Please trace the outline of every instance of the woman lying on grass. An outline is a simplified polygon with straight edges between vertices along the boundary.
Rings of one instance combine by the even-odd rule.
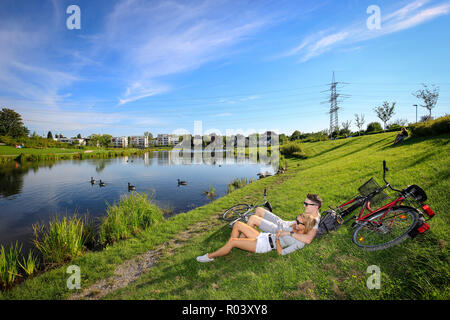
[[[212,253],[197,257],[197,261],[202,262],[210,262],[214,260],[214,258],[224,256],[231,252],[232,248],[236,248],[255,253],[265,253],[276,249],[279,255],[285,255],[304,247],[305,243],[302,242],[292,237],[293,233],[304,234],[308,233],[313,228],[316,223],[315,217],[310,214],[303,213],[298,216],[297,215],[296,224],[291,232],[279,230],[276,234],[268,233],[262,233],[242,222],[236,222],[233,227],[229,240],[223,247]]]

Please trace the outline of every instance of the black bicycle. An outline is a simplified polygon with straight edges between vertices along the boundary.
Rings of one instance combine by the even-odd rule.
[[[229,225],[231,228],[238,221],[248,222],[249,217],[255,213],[256,208],[260,207],[264,207],[271,211],[272,211],[272,207],[269,201],[267,201],[267,193],[265,187],[264,192],[264,202],[260,204],[255,204],[251,205],[247,204],[239,204],[232,207],[226,210],[223,215],[223,220],[227,221],[231,221]]]

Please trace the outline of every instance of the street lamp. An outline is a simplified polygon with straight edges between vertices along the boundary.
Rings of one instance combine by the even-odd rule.
[[[416,124],[417,122],[417,109],[418,105],[416,104],[412,105],[416,107]]]

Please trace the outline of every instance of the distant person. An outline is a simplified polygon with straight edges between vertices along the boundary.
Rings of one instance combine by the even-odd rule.
[[[262,233],[246,224],[239,221],[235,223],[229,239],[226,244],[219,249],[212,253],[197,257],[197,261],[205,263],[213,261],[215,258],[227,255],[231,252],[233,248],[238,248],[245,251],[256,253],[265,253],[276,249],[279,255],[286,255],[304,247],[306,243],[297,240],[297,236],[304,236],[310,232],[316,223],[316,219],[311,214],[303,213],[297,216],[295,225],[292,231],[277,230],[276,234],[270,233]]]
[[[401,131],[396,137],[394,143],[395,144],[403,142],[406,137],[408,137],[408,133],[406,128],[404,126]]]

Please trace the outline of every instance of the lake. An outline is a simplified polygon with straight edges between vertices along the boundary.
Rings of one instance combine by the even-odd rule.
[[[82,214],[89,212],[89,217],[99,217],[105,215],[107,204],[117,203],[122,195],[128,194],[128,182],[137,187],[135,192],[151,194],[153,201],[161,207],[170,209],[172,215],[194,209],[211,201],[203,192],[211,186],[215,188],[217,198],[226,195],[228,184],[235,178],[258,179],[257,172],[274,171],[270,166],[260,164],[245,158],[237,159],[233,157],[215,161],[202,161],[201,153],[193,154],[182,159],[175,159],[170,151],[156,151],[138,156],[107,159],[69,160],[28,163],[23,165],[16,163],[0,166],[0,244],[9,245],[16,240],[23,244],[23,249],[32,248],[32,225],[41,222],[46,222],[54,216],[71,215],[75,212]],[[178,185],[177,179],[186,181],[188,185]],[[90,184],[91,176],[96,180],[96,184]],[[106,183],[104,187],[99,186],[100,179]]]

